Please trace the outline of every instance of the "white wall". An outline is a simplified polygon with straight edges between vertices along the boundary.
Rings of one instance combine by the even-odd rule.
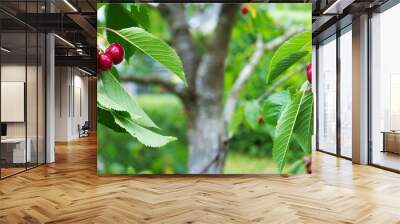
[[[12,64],[6,64],[1,66],[1,81],[14,81],[25,82],[26,68],[24,63],[24,65]],[[25,129],[26,125],[25,122],[7,122],[7,137],[25,137]],[[7,110],[7,108],[1,108],[1,110]]]
[[[26,102],[25,99],[21,108],[15,108],[3,106],[1,109],[3,113],[18,113],[11,110],[20,110],[19,113],[22,113],[22,117],[26,113],[26,121],[24,117],[21,122],[5,122],[7,125],[7,137],[12,138],[24,138],[26,134],[29,141],[29,148],[31,148],[32,161],[35,162],[38,157],[40,163],[44,163],[45,143],[44,138],[45,132],[44,128],[45,124],[44,115],[44,84],[43,80],[44,76],[41,66],[31,65],[25,66],[25,64],[20,64],[14,63],[12,64],[3,64],[1,67],[2,82],[22,82],[26,84]],[[24,89],[18,90],[20,94],[24,94]],[[8,94],[4,90],[2,88],[2,94]],[[7,95],[2,95],[2,98],[7,97]],[[25,108],[25,101],[27,106]]]
[[[55,141],[68,141],[68,121],[67,117],[69,116],[68,111],[69,106],[68,103],[69,98],[68,94],[69,80],[68,73],[69,69],[66,67],[56,67],[55,70],[55,128]]]
[[[25,78],[26,74],[26,68],[27,70],[28,68],[28,72],[34,68],[31,66],[26,67],[24,63],[24,65],[14,64],[5,64],[1,66],[1,81],[4,82],[15,81],[27,83],[26,82]],[[7,136],[10,137],[25,137],[25,130],[26,122],[7,122]],[[33,93],[28,92],[27,95],[29,97],[36,97],[36,89]],[[33,118],[29,116],[32,114],[28,114],[28,121],[34,120],[33,119]],[[1,108],[1,110],[7,110],[7,108]],[[27,100],[30,101],[32,100]]]
[[[77,128],[78,124],[83,125],[85,121],[88,121],[88,77],[86,76],[82,76],[83,73],[80,72],[77,70],[75,70],[74,81],[73,86],[74,84],[74,91],[73,93],[74,103],[72,125],[71,135],[75,137],[78,137],[79,133]],[[77,76],[76,72],[78,71],[79,73]]]
[[[24,63],[24,65],[12,64],[1,65],[1,81],[12,81],[25,82],[26,68]],[[10,122],[12,123],[7,123],[7,136],[10,137],[25,137],[25,122]],[[7,110],[7,108],[1,108],[1,110]]]
[[[70,141],[79,138],[78,125],[83,125],[88,119],[88,78],[81,72],[78,69],[70,67],[56,67],[56,82],[55,84],[56,88],[55,95],[55,123],[56,127],[55,138],[56,141]]]

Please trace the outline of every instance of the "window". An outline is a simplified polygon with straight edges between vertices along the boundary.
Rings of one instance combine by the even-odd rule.
[[[336,108],[336,78],[337,74],[336,67],[336,36],[333,36],[325,42],[319,45],[318,52],[318,125],[318,149],[324,151],[332,153],[336,153]]]
[[[373,15],[371,19],[371,61],[371,97],[370,101],[371,107],[370,115],[371,125],[371,137],[372,145],[371,158],[373,164],[393,169],[400,170],[400,105],[399,101],[400,91],[400,66],[398,52],[400,52],[400,45],[397,43],[400,38],[400,34],[395,27],[398,27],[398,21],[400,21],[400,5],[397,5],[382,13]]]
[[[345,157],[352,158],[352,37],[351,26],[349,26],[343,30],[340,39],[340,145],[340,154]]]

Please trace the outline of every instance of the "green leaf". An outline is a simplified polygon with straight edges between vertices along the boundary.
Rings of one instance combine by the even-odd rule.
[[[147,9],[144,4],[135,4],[131,5],[131,12],[134,19],[138,22],[141,27],[147,30],[149,29],[150,23],[148,14]]]
[[[294,136],[296,140],[300,146],[306,154],[310,154],[311,153],[311,149],[313,128],[313,96],[312,92],[309,90],[302,90],[307,92],[304,93],[304,103],[301,105],[299,115],[295,125]],[[308,81],[306,81],[307,85],[309,85]]]
[[[116,80],[120,81],[120,77],[118,72],[116,68],[113,66],[111,70],[110,69],[110,73],[116,78]]]
[[[248,102],[245,105],[245,116],[247,124],[254,130],[257,129],[258,125],[258,120],[260,113],[260,106],[257,100],[252,100],[254,101]]]
[[[264,101],[263,110],[265,122],[272,125],[276,125],[282,111],[285,106],[290,102],[291,98],[289,91],[285,90],[271,95],[265,100]]]
[[[304,163],[303,159],[300,159],[295,162],[289,167],[288,172],[290,174],[304,174],[306,171],[306,167]]]
[[[275,125],[266,124],[265,127],[266,132],[270,135],[273,140],[275,137],[275,132],[276,128]]]
[[[126,108],[118,103],[109,98],[108,96],[103,93],[104,92],[103,87],[99,89],[99,90],[97,98],[98,107],[103,108],[101,109],[111,111],[113,110],[123,112],[127,112]],[[133,116],[138,116],[135,114],[133,114]]]
[[[104,3],[97,3],[97,10],[98,10],[106,4]]]
[[[137,48],[157,61],[162,65],[175,74],[185,82],[186,82],[185,76],[182,63],[179,57],[173,48],[169,46],[164,42],[150,33],[146,32],[144,29],[136,27],[132,27],[117,31],[115,30],[111,31],[128,42],[134,47]]]
[[[276,79],[277,77],[288,69],[294,64],[307,55],[312,51],[311,47],[312,39],[311,32],[307,31],[301,33],[294,36],[290,39],[281,45],[275,53],[271,60],[266,80],[267,84],[272,80]]]
[[[125,130],[115,123],[114,117],[111,112],[103,108],[99,105],[97,107],[97,118],[98,122],[115,131],[120,133],[125,132]]]
[[[278,120],[276,129],[275,133],[275,137],[273,147],[273,158],[277,165],[278,171],[282,172],[286,162],[286,156],[293,138],[295,127],[296,121],[297,123],[300,116],[301,110],[304,105],[310,103],[309,95],[306,91],[301,91],[294,96],[291,102],[286,105],[281,115]]]
[[[117,113],[113,113],[115,119],[115,123],[117,124],[128,132],[129,134],[138,139],[138,141],[145,145],[149,147],[161,147],[172,141],[174,141],[177,139],[174,137],[161,135],[143,127],[142,127],[136,123],[131,118],[123,116]]]
[[[118,132],[127,132],[132,136],[138,139],[138,141],[147,146],[152,147],[161,147],[174,140],[176,140],[176,138],[168,136],[164,136],[146,128],[149,127],[158,128],[136,102],[132,96],[128,94],[118,81],[111,71],[103,72],[98,83],[98,97],[97,101],[98,115],[98,122]]]
[[[105,22],[106,27],[111,28],[117,30],[134,26],[138,26],[138,23],[131,13],[124,4],[118,3],[106,3],[105,13],[106,23]],[[135,49],[130,47],[130,43],[125,40],[111,31],[107,31],[107,38],[109,43],[113,43],[116,42],[121,44],[124,48],[125,54],[125,59],[128,61],[130,57],[134,54]]]
[[[244,107],[242,106],[240,106],[235,112],[233,115],[232,119],[229,124],[228,133],[229,138],[231,138],[236,132],[236,131],[242,122],[243,120],[244,111]]]
[[[112,110],[129,113],[130,117],[135,120],[135,122],[144,127],[149,127],[158,128],[156,124],[151,120],[138,104],[134,98],[124,89],[111,72],[107,71],[101,74],[100,78],[101,84],[98,85],[98,97],[97,101],[102,107],[107,109]]]

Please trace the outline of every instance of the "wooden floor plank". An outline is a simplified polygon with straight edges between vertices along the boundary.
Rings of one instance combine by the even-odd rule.
[[[0,181],[0,223],[400,223],[400,175],[368,166],[355,165],[348,161],[318,152],[313,154],[314,174],[308,175],[285,177],[276,175],[208,177],[204,176],[182,177],[139,177],[123,175],[113,176],[97,176],[96,171],[96,140],[94,136],[66,144],[56,144],[56,163],[40,167]]]

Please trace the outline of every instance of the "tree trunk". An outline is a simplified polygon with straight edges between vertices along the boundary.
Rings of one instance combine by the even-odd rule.
[[[216,174],[223,173],[225,149],[223,142],[223,138],[224,130],[223,121],[221,118],[221,105],[200,105],[202,104],[196,106],[196,110],[195,115],[191,121],[190,121],[188,133],[189,143],[189,173],[195,174],[198,173],[209,173]]]
[[[227,53],[235,16],[239,6],[238,4],[224,4],[222,6],[217,25],[213,35],[208,42],[206,53],[203,55],[195,76],[195,102],[189,109],[192,116],[190,120],[189,133],[189,173],[211,173],[216,174],[223,173],[226,152],[226,148],[224,142],[225,130],[222,112],[223,108],[224,72],[224,64]]]
[[[224,4],[220,5],[220,11],[218,21],[215,29],[212,35],[208,39],[205,53],[201,57],[201,61],[195,53],[196,49],[190,34],[189,25],[182,19],[185,16],[183,4],[161,4],[159,7],[161,12],[167,19],[169,23],[174,37],[172,43],[177,51],[183,62],[184,68],[188,83],[188,88],[180,96],[183,101],[189,122],[188,132],[189,152],[189,173],[222,173],[223,170],[226,152],[224,142],[225,131],[222,113],[223,107],[224,73],[224,64],[233,27],[236,14],[239,8],[240,4]]]

